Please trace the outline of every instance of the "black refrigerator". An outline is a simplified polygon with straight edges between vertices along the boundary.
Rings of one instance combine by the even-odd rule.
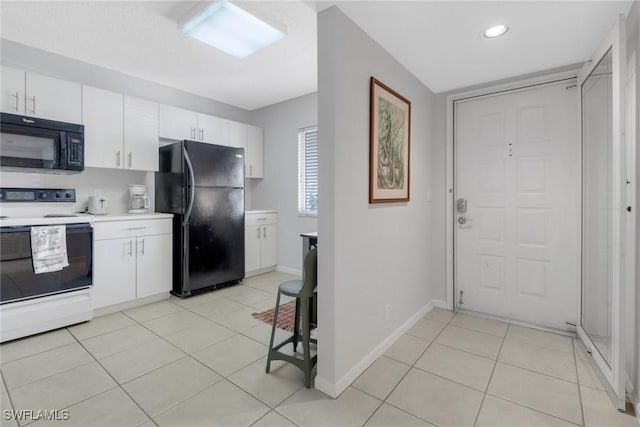
[[[174,144],[161,146],[159,156],[159,169],[155,177],[156,211],[174,214],[173,225],[173,294],[182,297],[190,296],[193,292],[218,288],[225,285],[236,283],[244,278],[245,265],[244,252],[244,149],[190,141],[182,141]]]

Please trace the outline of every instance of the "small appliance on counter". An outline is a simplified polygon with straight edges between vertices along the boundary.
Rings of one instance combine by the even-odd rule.
[[[144,185],[133,184],[129,186],[129,210],[128,212],[133,214],[140,213],[145,213],[149,210],[150,204],[149,199],[147,193],[147,187]]]
[[[96,215],[104,215],[108,214],[109,207],[108,198],[103,195],[101,189],[95,189],[93,196],[89,196],[88,207],[88,213]]]

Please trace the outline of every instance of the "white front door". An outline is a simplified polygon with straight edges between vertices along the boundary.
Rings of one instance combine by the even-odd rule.
[[[455,296],[457,307],[553,328],[564,329],[577,318],[580,267],[579,212],[580,179],[579,156],[580,152],[578,110],[575,87],[565,81],[455,102],[455,204]]]

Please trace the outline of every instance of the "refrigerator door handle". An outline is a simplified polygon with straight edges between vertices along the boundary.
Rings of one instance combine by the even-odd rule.
[[[189,178],[190,188],[190,194],[187,208],[185,214],[183,222],[183,226],[187,226],[192,210],[194,201],[195,193],[195,178],[192,163],[186,147],[183,144],[183,151],[187,166]]]

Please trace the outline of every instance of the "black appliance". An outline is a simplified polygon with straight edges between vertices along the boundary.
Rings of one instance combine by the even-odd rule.
[[[31,249],[31,226],[0,227],[0,264],[1,268],[0,291],[0,303],[2,304],[51,295],[90,287],[92,283],[92,246],[93,230],[91,224],[87,223],[66,224],[67,253],[69,265],[60,271],[37,274],[34,273]]]
[[[0,165],[1,169],[29,172],[77,173],[84,170],[84,126],[80,125],[5,113],[0,113]]]
[[[244,149],[190,141],[183,141],[161,147],[159,155],[159,171],[155,176],[156,211],[173,213],[174,258],[173,271],[173,294],[182,297],[190,296],[194,291],[218,288],[225,285],[236,283],[244,278]]]

